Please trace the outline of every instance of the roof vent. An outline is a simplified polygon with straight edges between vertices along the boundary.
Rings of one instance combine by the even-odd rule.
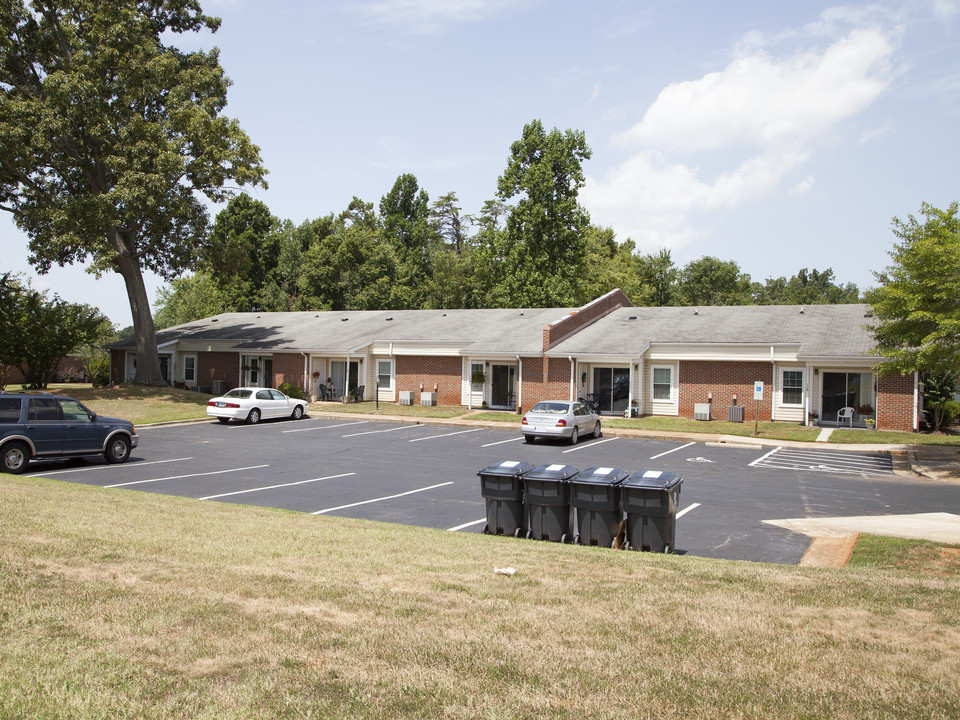
[[[388,321],[392,321],[393,319],[393,317],[386,317],[385,320]]]
[[[695,315],[699,315],[699,310],[697,309],[695,309],[693,314]]]
[[[802,315],[806,313],[805,312],[804,306],[801,306],[799,313],[800,314]]]
[[[632,315],[627,318],[630,320],[636,320],[637,318],[637,316],[636,315]]]
[[[873,318],[874,316],[874,311],[871,309],[867,309],[864,315],[865,318]]]
[[[446,313],[442,313],[442,317],[446,317],[447,315]]]
[[[211,322],[217,322],[220,320],[217,318],[213,318],[212,317]]]
[[[344,317],[342,319],[341,317],[341,322],[346,322],[350,318]]]
[[[524,316],[524,311],[520,311],[519,315],[522,316]]]

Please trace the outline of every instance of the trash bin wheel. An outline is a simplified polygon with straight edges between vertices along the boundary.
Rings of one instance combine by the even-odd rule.
[[[515,531],[514,533],[514,537],[516,538],[520,538],[522,529],[518,527]]]
[[[526,534],[526,539],[532,539],[533,537],[533,532],[532,530],[528,530]],[[517,532],[519,533],[519,528]]]
[[[568,535],[564,532],[561,536],[560,541],[561,544],[566,544],[568,539]]]
[[[483,534],[491,534],[490,532],[489,525],[487,524],[485,524],[483,528]]]

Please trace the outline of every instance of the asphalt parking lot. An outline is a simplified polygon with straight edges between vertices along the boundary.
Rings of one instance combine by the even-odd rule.
[[[667,470],[683,476],[677,524],[677,552],[707,557],[798,564],[810,543],[809,537],[763,523],[775,519],[940,512],[960,506],[960,487],[896,475],[886,453],[853,453],[817,448],[806,450],[709,446],[702,443],[606,437],[572,446],[541,441],[526,445],[516,430],[373,422],[356,417],[267,422],[255,426],[209,423],[140,428],[141,442],[125,465],[110,465],[98,460],[34,463],[27,474],[72,482],[196,498],[205,501],[257,505],[319,515],[334,515],[438,528],[458,532],[482,532],[486,512],[476,471],[502,460],[571,465],[583,469],[593,466],[616,466],[628,471]]]

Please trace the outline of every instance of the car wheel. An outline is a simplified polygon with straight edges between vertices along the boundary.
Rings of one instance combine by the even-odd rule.
[[[21,442],[12,442],[4,446],[2,453],[2,463],[3,471],[8,473],[19,474],[25,471],[30,457],[29,446]]]
[[[598,421],[595,426],[593,433],[593,438],[597,439],[601,438],[602,434],[601,427],[601,423]]]
[[[124,463],[129,457],[131,447],[129,439],[123,435],[117,435],[111,439],[104,453],[107,463]]]
[[[531,444],[535,442],[536,436],[530,435],[524,435],[524,438],[525,442]]]
[[[247,418],[247,422],[250,424],[256,424],[260,422],[261,416],[260,410],[257,408],[255,408],[250,411]]]
[[[578,429],[575,425],[571,433],[570,440],[570,445],[576,445],[579,438],[579,434]]]
[[[219,417],[217,419],[221,424],[225,424],[229,423],[229,418]]]
[[[292,420],[298,420],[302,418],[304,414],[303,406],[298,404],[295,407],[291,416]]]

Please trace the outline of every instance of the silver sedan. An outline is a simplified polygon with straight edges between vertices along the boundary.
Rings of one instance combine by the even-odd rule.
[[[551,400],[538,402],[523,418],[521,428],[526,442],[531,443],[538,437],[567,438],[571,444],[576,444],[581,436],[591,435],[595,438],[601,437],[601,427],[600,416],[594,413],[583,403],[576,401]]]

